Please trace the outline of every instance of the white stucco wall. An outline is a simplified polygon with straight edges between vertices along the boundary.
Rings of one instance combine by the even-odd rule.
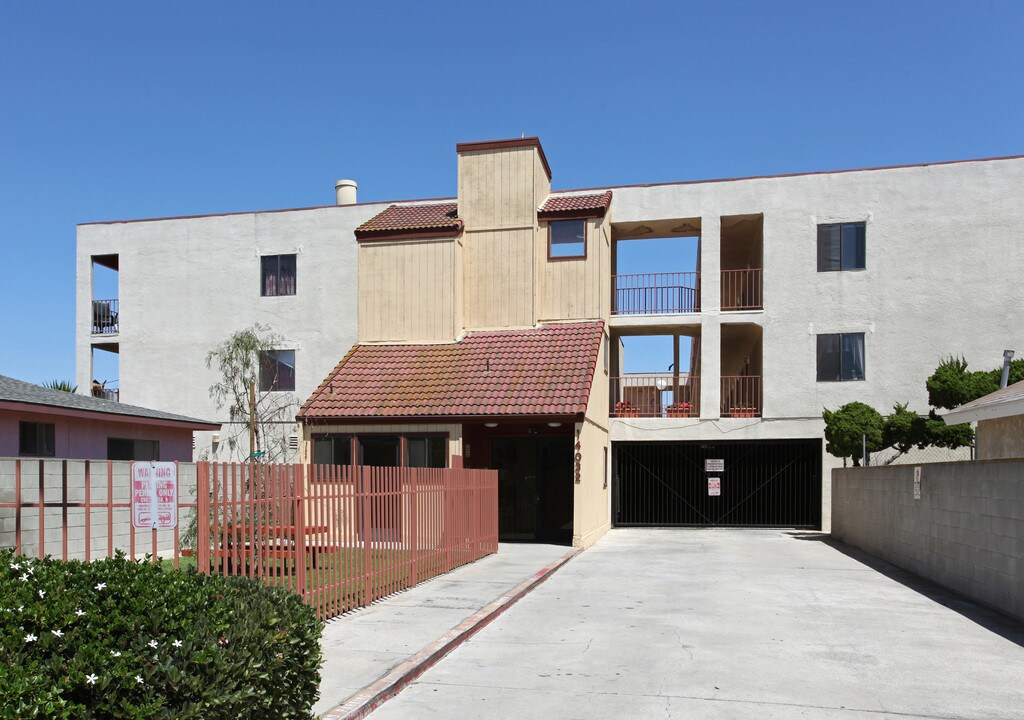
[[[914,411],[928,409],[924,380],[947,354],[963,355],[978,370],[999,367],[1003,349],[1024,347],[1024,330],[1012,309],[1024,307],[1024,285],[1019,280],[1024,270],[1024,158],[893,169],[731,181],[614,189],[613,224],[701,216],[703,225],[701,249],[703,326],[712,331],[718,324],[718,282],[712,271],[719,267],[719,224],[721,216],[764,213],[764,309],[763,313],[764,411],[765,418],[820,417],[821,411],[858,399],[884,411],[896,402],[908,402]],[[860,382],[816,383],[816,333],[864,332],[867,380]],[[866,269],[861,271],[817,272],[817,224],[866,221]],[[717,388],[720,349],[706,330],[702,342],[702,389]],[[675,270],[669,258],[660,258],[661,271]],[[733,321],[732,313],[720,313],[722,323]],[[718,408],[702,407],[705,414]]]
[[[893,169],[676,185],[613,188],[612,223],[624,223],[701,216],[702,312],[692,320],[701,324],[701,420],[612,419],[611,441],[739,440],[823,436],[821,413],[857,399],[886,412],[898,401],[919,412],[928,410],[925,380],[946,355],[963,355],[976,370],[999,367],[1004,348],[1024,348],[1024,329],[1013,310],[1024,307],[1024,203],[1024,158]],[[720,217],[763,213],[763,312],[732,313],[719,311]],[[722,324],[741,321],[763,326],[763,419],[717,419],[719,411]],[[865,381],[816,382],[816,334],[862,331],[865,335]],[[866,221],[866,270],[817,272],[817,224]],[[823,452],[823,521],[826,531],[831,514],[830,471],[842,462]],[[649,333],[660,319],[612,319],[612,328],[641,323]],[[677,271],[670,258],[659,257],[659,271]]]
[[[284,339],[282,348],[296,350],[296,403],[304,401],[355,341],[357,284],[355,228],[386,206],[370,204],[301,210],[88,225],[78,226],[77,254],[76,381],[87,392],[90,385],[91,305],[91,256],[117,253],[119,257],[119,334],[96,340],[119,343],[120,401],[220,422],[228,420],[210,399],[208,389],[217,376],[205,366],[206,353],[232,333],[258,322],[268,325]],[[260,297],[260,255],[297,254],[297,292],[295,296]],[[208,447],[213,433],[197,435],[197,455]]]

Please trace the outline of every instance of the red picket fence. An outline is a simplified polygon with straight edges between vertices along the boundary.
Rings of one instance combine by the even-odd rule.
[[[195,508],[196,465],[178,463],[179,524],[171,530],[134,529],[131,522],[131,463],[107,461],[20,459],[0,459],[0,547],[13,547],[17,553],[41,557],[47,556],[88,561],[123,551],[133,560],[148,554],[156,561],[158,557],[172,558],[175,568],[180,564],[180,534]]]
[[[498,551],[498,488],[496,471],[458,468],[438,469],[200,463],[179,465],[179,526],[171,530],[137,530],[131,527],[130,464],[104,461],[18,460],[0,466],[0,521],[13,514],[13,532],[0,532],[0,544],[41,557],[48,553],[66,559],[89,560],[123,550],[134,560],[142,553],[172,559],[174,566],[193,561],[180,555],[181,533],[195,513],[194,561],[201,572],[245,576],[298,592],[324,620]]]
[[[209,521],[201,524],[196,551],[198,566],[218,573],[262,578],[268,584],[288,587],[303,596],[322,618],[332,617],[497,551],[498,474],[494,470],[281,465],[199,465],[199,517]]]

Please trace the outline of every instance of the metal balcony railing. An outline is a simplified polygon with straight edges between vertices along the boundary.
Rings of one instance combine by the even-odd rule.
[[[678,272],[670,273],[626,274],[612,276],[612,315],[672,314],[699,312],[699,272]]]
[[[699,377],[683,373],[676,375],[668,373],[655,375],[629,375],[611,378],[610,413],[612,417],[663,417],[676,418],[699,417],[699,404],[700,396]]]
[[[110,335],[119,333],[118,303],[118,299],[110,299],[106,300],[92,300],[92,335]]]
[[[721,417],[760,417],[762,413],[762,376],[722,376],[721,381]]]
[[[731,310],[763,309],[762,284],[762,269],[758,268],[753,269],[731,270],[722,270],[721,275],[721,307],[722,311]]]

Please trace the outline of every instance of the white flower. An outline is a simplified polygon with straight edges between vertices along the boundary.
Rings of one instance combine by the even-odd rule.
[[[39,590],[38,593],[40,598],[44,598],[45,596],[45,591],[43,590]]]
[[[78,617],[83,617],[86,613],[80,609],[79,609],[75,611],[75,615]]]
[[[98,680],[98,676],[94,674],[91,674],[86,676],[86,680],[87,684],[90,684],[95,685],[97,678]]]
[[[34,642],[38,639],[36,635],[32,634],[27,634],[25,637],[25,643],[29,643]]]
[[[135,679],[138,684],[142,684],[144,682],[142,677],[136,674]]]
[[[17,608],[18,612],[22,612],[25,606],[21,605]]]
[[[176,640],[172,642],[173,647],[178,648],[182,647],[182,641],[180,640]]]
[[[55,637],[60,638],[65,634],[61,630],[57,629],[59,630],[52,630],[51,632]]]
[[[113,657],[121,657],[122,653],[119,651],[111,650],[110,653]]]
[[[29,579],[29,575],[27,573],[22,575],[21,574],[20,578],[22,581],[26,581]]]
[[[106,587],[106,583],[101,582],[95,586],[95,590],[100,591],[101,591]]]
[[[155,640],[151,640],[148,644],[150,648],[155,648],[158,646],[158,642]]]
[[[11,563],[10,564],[10,568],[16,571],[20,569],[21,565],[18,563],[13,562]]]

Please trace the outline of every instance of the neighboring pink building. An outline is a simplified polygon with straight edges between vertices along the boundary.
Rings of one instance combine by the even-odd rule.
[[[191,461],[193,453],[192,431],[217,431],[219,424],[107,400],[50,389],[0,375],[0,457],[38,457],[115,460]]]

